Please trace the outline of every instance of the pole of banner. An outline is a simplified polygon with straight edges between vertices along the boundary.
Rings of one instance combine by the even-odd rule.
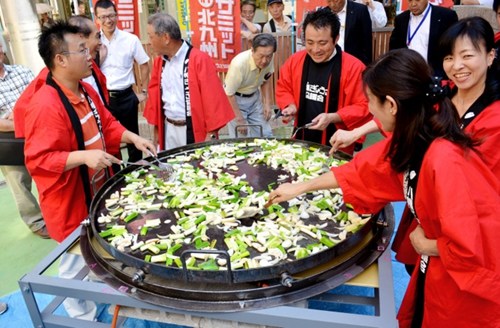
[[[298,28],[298,24],[296,23],[295,10],[295,0],[291,0],[291,4],[292,28],[291,34],[292,44],[291,53],[293,54],[295,53],[296,37],[296,29]]]
[[[190,29],[190,15],[188,1],[182,1],[181,3],[182,7],[182,11],[181,12],[185,13],[186,16],[184,18],[186,26],[186,30],[187,40],[190,44],[191,42],[191,36],[193,32]]]
[[[78,0],[72,0],[74,9],[74,13],[73,11],[72,15],[76,15],[80,14],[78,12]]]
[[[92,0],[88,0],[88,1],[90,12],[91,17],[90,17],[94,22],[94,15],[93,2]]]
[[[9,0],[0,0],[0,4],[4,21],[4,26],[8,33],[10,41],[10,48],[12,56],[12,63],[26,66],[32,70],[35,75],[45,66],[41,57],[36,52],[36,56],[33,52],[33,49],[38,49],[38,37],[40,33],[40,27],[34,3],[29,0],[19,0],[15,1]]]

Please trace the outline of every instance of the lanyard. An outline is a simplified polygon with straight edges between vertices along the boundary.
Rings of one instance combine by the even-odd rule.
[[[47,74],[46,84],[54,88],[58,93],[64,108],[70,120],[77,142],[78,150],[85,150],[85,146],[84,141],[83,132],[80,120],[74,108],[71,104],[67,96],[63,92],[61,88],[55,82],[52,77],[52,73]],[[80,165],[79,168],[85,196],[86,206],[89,211],[92,198],[90,188],[90,184],[89,171],[85,165]],[[100,117],[99,120],[100,123]]]
[[[410,22],[408,23],[407,36],[407,46],[409,46],[410,45],[412,40],[416,34],[417,32],[425,21],[427,16],[430,11],[431,7],[431,5],[429,5],[425,13],[424,14],[423,19],[422,19],[413,33],[410,32],[410,26],[411,26]]]
[[[92,113],[95,119],[103,146],[103,151],[106,152],[106,144],[104,138],[103,130],[102,127],[102,123],[99,112],[98,111],[93,101],[83,86],[80,86],[85,97],[90,107]]]

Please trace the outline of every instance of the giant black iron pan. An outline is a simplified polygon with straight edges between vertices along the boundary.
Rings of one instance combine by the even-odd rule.
[[[347,252],[357,244],[370,232],[376,232],[378,215],[373,216],[371,220],[361,229],[355,233],[350,235],[342,242],[333,247],[299,260],[285,261],[279,262],[273,266],[251,269],[245,269],[231,270],[230,265],[227,271],[209,271],[191,270],[175,267],[168,267],[162,264],[149,263],[140,258],[128,253],[119,251],[105,240],[99,236],[100,228],[96,220],[104,208],[104,202],[114,192],[124,185],[124,175],[138,169],[137,167],[127,167],[119,172],[105,183],[96,194],[91,204],[90,218],[92,233],[103,248],[116,259],[147,274],[151,273],[167,279],[209,283],[219,283],[223,282],[236,283],[259,281],[274,279],[304,271],[329,261]],[[158,158],[167,159],[185,153],[189,153],[197,149],[216,144],[250,142],[255,138],[241,138],[239,139],[225,139],[189,145],[160,153]],[[256,191],[267,188],[267,183],[276,181],[277,172],[263,167],[256,168],[246,165],[247,180],[255,185],[263,187]],[[329,148],[315,143],[288,139],[278,139],[287,143],[298,144],[303,147],[314,147],[328,153]],[[185,259],[190,253],[203,253],[193,248],[189,249],[182,248],[181,259]],[[228,257],[226,251],[209,251],[215,253]],[[176,217],[170,212],[169,218],[175,224]],[[225,233],[220,230],[220,238]],[[313,217],[307,220],[318,220]],[[339,158],[343,155],[335,155]],[[225,244],[221,242],[216,245]],[[163,234],[168,233],[164,230]]]
[[[87,234],[92,233],[91,229],[82,229],[80,240],[81,251],[87,263],[97,277],[113,288],[129,296],[142,301],[175,309],[205,312],[230,312],[269,308],[275,306],[292,303],[315,296],[328,291],[344,283],[360,273],[370,265],[384,252],[390,241],[394,225],[394,213],[392,207],[389,203],[381,213],[380,217],[385,219],[376,235],[370,233],[357,245],[347,253],[324,264],[300,273],[294,277],[288,277],[290,284],[284,284],[282,279],[241,283],[209,283],[171,280],[149,274],[147,276],[139,270],[128,266],[114,259],[102,249],[93,236]]]

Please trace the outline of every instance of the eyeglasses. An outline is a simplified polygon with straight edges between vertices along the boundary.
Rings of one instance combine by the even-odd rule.
[[[74,54],[81,55],[87,57],[89,54],[89,48],[85,48],[79,51],[65,51],[60,53],[64,55],[69,54]]]
[[[107,15],[102,15],[97,17],[99,20],[104,21],[108,19],[111,20],[116,18],[117,16],[117,14],[115,13]]]

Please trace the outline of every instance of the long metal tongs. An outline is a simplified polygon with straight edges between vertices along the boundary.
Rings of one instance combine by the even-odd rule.
[[[149,155],[154,158],[154,159],[158,164],[158,166],[162,172],[163,177],[166,178],[168,177],[168,180],[171,180],[173,178],[174,174],[174,170],[173,166],[167,163],[165,163],[159,160],[159,158],[150,151],[148,150]]]
[[[152,152],[148,151],[149,155],[153,158],[156,163],[147,161],[143,159],[134,162],[122,161],[121,164],[125,166],[129,166],[133,165],[140,166],[150,166],[158,168],[161,173],[162,178],[166,179],[167,181],[171,181],[174,177],[174,169],[172,165],[160,161],[157,156],[155,156]]]
[[[126,161],[122,160],[121,162],[121,165],[126,166],[154,166],[156,165],[143,159],[133,162]]]
[[[291,139],[294,139],[297,134],[300,130],[306,129],[313,125],[315,125],[311,122],[309,123],[308,123],[304,125],[297,128],[293,134],[292,133]]]

